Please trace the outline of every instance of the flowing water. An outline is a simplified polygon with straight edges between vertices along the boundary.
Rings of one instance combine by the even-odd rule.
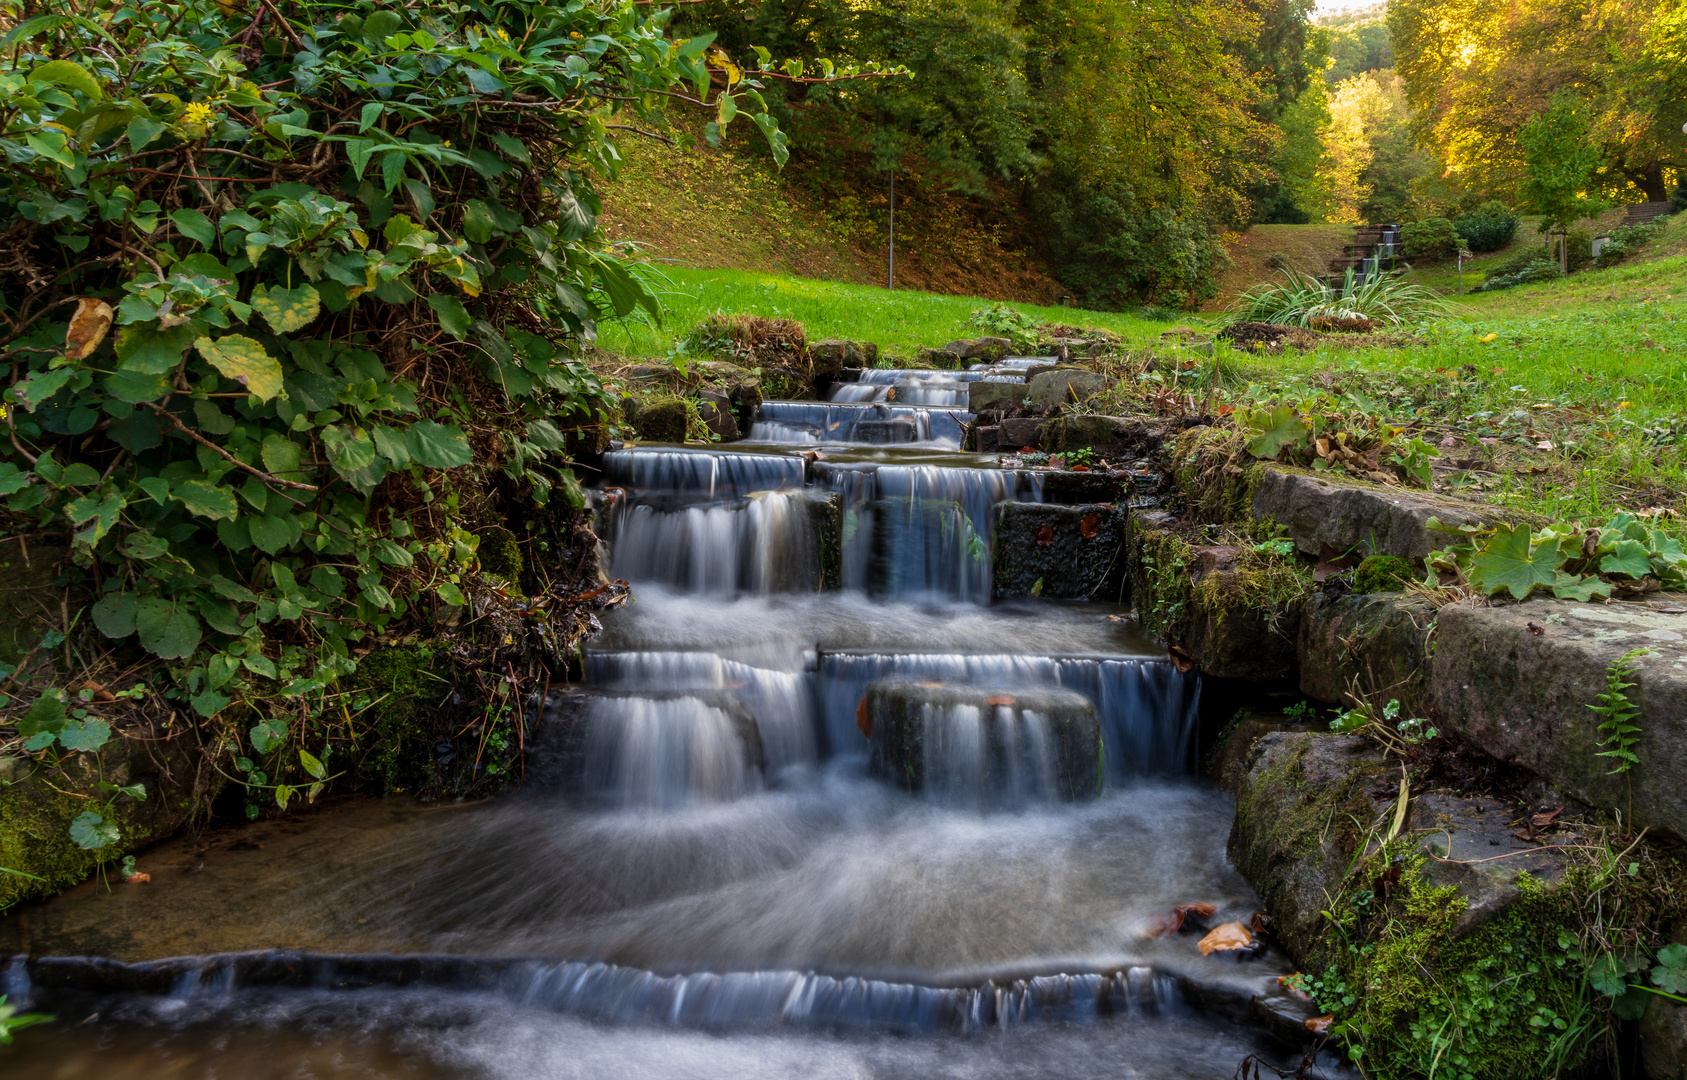
[[[601,503],[614,574],[632,580],[637,602],[611,613],[586,658],[584,683],[549,700],[520,792],[456,807],[352,798],[314,812],[179,838],[140,856],[152,884],[108,889],[93,881],[0,921],[0,954],[30,954],[0,969],[0,991],[59,1009],[65,1022],[27,1032],[0,1056],[6,1077],[335,1077],[1229,1077],[1249,1053],[1283,1065],[1296,1057],[1238,1016],[1286,970],[1279,957],[1201,957],[1192,936],[1159,933],[1173,904],[1212,902],[1220,920],[1248,919],[1259,901],[1224,857],[1232,806],[1196,777],[1200,689],[1112,607],[1044,602],[990,603],[993,506],[1043,498],[1042,477],[942,446],[968,417],[942,396],[1011,366],[979,372],[866,372],[823,404],[767,402],[751,442],[726,448],[633,447],[608,454]],[[885,688],[942,691],[918,712],[926,781],[917,794],[871,771],[865,699]],[[1077,802],[1061,755],[1073,723],[1092,724],[1100,742]]]

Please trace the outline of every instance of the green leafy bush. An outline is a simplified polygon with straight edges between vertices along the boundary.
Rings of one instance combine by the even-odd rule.
[[[1486,272],[1483,282],[1474,288],[1473,292],[1493,291],[1560,278],[1562,274],[1558,261],[1548,256],[1543,249],[1531,245],[1524,250],[1515,253],[1493,264]]]
[[[1454,228],[1468,250],[1475,253],[1498,251],[1512,242],[1521,219],[1500,202],[1491,199],[1454,221]]]
[[[1618,264],[1661,236],[1668,224],[1667,218],[1655,218],[1650,221],[1618,227],[1607,237],[1595,262],[1598,267],[1605,268]]]
[[[1451,258],[1458,249],[1460,235],[1451,221],[1442,217],[1433,217],[1402,225],[1400,232],[1403,252],[1407,258],[1433,261]]]
[[[1023,354],[1036,347],[1038,340],[1038,330],[1043,325],[1040,319],[1022,312],[1006,304],[998,303],[985,308],[974,309],[970,312],[967,322],[968,328],[986,335],[1008,338],[1017,352]]]
[[[670,41],[665,9],[519,0],[461,4],[429,0],[399,8],[308,0],[261,8],[191,0],[179,4],[120,7],[98,22],[53,6],[27,8],[0,42],[10,61],[0,80],[0,141],[10,166],[0,181],[0,344],[10,365],[0,457],[0,525],[6,533],[68,545],[97,630],[169,664],[175,692],[201,717],[217,717],[238,697],[247,704],[251,735],[228,729],[217,744],[278,755],[297,701],[355,669],[354,648],[400,626],[425,627],[464,604],[478,518],[493,518],[490,489],[515,491],[525,506],[581,502],[564,431],[604,424],[611,401],[572,350],[605,318],[658,314],[655,296],[598,236],[593,176],[616,174],[612,128],[660,128],[667,100],[708,101],[710,140],[741,111],[783,161],[784,137],[761,103],[759,77],[706,55],[713,35]],[[66,743],[93,737],[67,723],[36,734]]]

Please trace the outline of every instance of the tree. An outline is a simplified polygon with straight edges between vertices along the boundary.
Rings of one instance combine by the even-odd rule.
[[[1600,149],[1590,143],[1584,103],[1574,96],[1563,92],[1555,95],[1548,109],[1522,126],[1517,137],[1528,169],[1519,188],[1524,209],[1543,215],[1542,232],[1555,227],[1566,233],[1572,223],[1600,212],[1604,201],[1587,195],[1601,158]],[[1561,270],[1568,272],[1568,241],[1561,246]]]

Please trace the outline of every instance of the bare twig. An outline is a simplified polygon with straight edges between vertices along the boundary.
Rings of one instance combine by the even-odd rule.
[[[141,402],[141,406],[148,409],[169,423],[172,431],[180,431],[266,484],[315,493],[320,490],[318,486],[283,479],[272,475],[243,462],[225,450],[186,426],[173,414],[151,402]],[[297,505],[304,505],[297,500],[289,498]]]

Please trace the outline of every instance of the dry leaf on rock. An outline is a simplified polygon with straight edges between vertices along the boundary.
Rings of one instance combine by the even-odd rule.
[[[1308,1019],[1304,1021],[1304,1025],[1308,1031],[1317,1034],[1326,1033],[1334,1019],[1333,1014]]]
[[[1221,925],[1210,932],[1199,941],[1198,948],[1202,955],[1208,955],[1220,951],[1231,951],[1250,948],[1253,943],[1252,934],[1239,922],[1229,922]]]
[[[1008,695],[989,696],[987,703],[992,706],[1010,706],[1016,703],[1016,698]]]
[[[1054,531],[1051,525],[1045,524],[1038,527],[1035,534],[1035,542],[1040,547],[1046,547],[1052,545],[1054,537]]]
[[[856,711],[857,726],[863,735],[870,739],[872,735],[873,726],[870,712],[868,706],[868,698],[865,694],[860,702]]]
[[[1088,539],[1094,538],[1099,532],[1100,514],[1090,514],[1083,517],[1080,522],[1080,533],[1083,538]]]
[[[1164,923],[1151,933],[1155,936],[1172,936],[1182,932],[1186,929],[1204,929],[1206,920],[1212,917],[1217,911],[1216,905],[1198,902],[1175,905]]]

